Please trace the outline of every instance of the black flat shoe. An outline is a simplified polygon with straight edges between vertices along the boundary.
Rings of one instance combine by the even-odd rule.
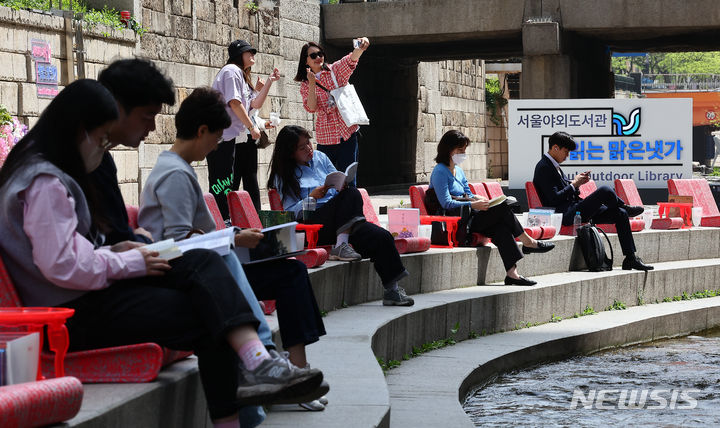
[[[535,285],[538,283],[537,282],[526,278],[520,275],[517,279],[506,276],[504,281],[505,285],[513,285],[530,286]]]
[[[523,245],[522,250],[523,254],[538,253],[543,253],[547,252],[551,250],[555,247],[554,243],[541,241],[537,241],[537,247],[530,247]]]
[[[627,213],[629,218],[635,217],[643,213],[644,211],[644,207],[642,206],[627,206],[627,205],[623,207]]]
[[[639,257],[635,256],[629,256],[624,259],[622,266],[622,270],[633,270],[647,271],[655,269],[653,266],[645,264]]]

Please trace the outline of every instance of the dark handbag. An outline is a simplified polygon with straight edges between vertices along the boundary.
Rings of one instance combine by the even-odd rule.
[[[431,224],[431,244],[434,245],[449,246],[448,237],[448,233],[446,223],[442,221],[433,221]]]
[[[429,188],[425,193],[425,197],[424,201],[426,209],[429,215],[445,215],[438,198],[434,188]]]
[[[256,146],[261,149],[263,149],[267,147],[272,144],[272,141],[271,143],[267,134],[264,130],[260,130],[260,137],[256,142]]]
[[[471,206],[467,205],[464,205],[454,210],[454,215],[461,217],[457,224],[456,239],[459,246],[464,247],[471,246],[471,234],[470,230],[474,216]]]
[[[577,230],[576,242],[580,249],[586,265],[589,270],[594,272],[601,271],[608,271],[612,270],[614,256],[612,246],[607,236],[603,230],[592,224],[580,226]],[[610,252],[609,259],[606,254],[604,245],[600,233],[605,236]]]

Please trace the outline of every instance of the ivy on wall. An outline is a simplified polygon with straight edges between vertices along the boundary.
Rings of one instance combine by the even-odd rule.
[[[496,125],[501,125],[502,121],[501,113],[503,108],[507,103],[507,99],[503,98],[503,91],[498,78],[487,78],[485,82],[485,97],[486,109],[490,114],[490,120]]]

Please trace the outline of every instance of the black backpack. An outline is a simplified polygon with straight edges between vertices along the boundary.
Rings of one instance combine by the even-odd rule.
[[[612,246],[607,236],[603,230],[592,223],[578,227],[576,241],[580,249],[587,267],[591,271],[595,272],[600,271],[608,271],[612,270],[613,262],[613,251]],[[600,233],[605,236],[610,252],[610,258],[607,257],[602,239]]]

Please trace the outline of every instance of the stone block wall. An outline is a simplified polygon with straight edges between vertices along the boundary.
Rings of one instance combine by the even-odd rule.
[[[444,133],[452,129],[458,129],[471,139],[471,144],[467,150],[468,158],[462,166],[468,180],[484,180],[487,175],[487,148],[485,132],[484,73],[484,62],[480,60],[425,62],[418,64],[418,97],[419,101],[417,141],[416,180],[420,182],[429,180],[432,170],[436,164],[434,160],[437,150],[437,145]]]
[[[121,190],[127,203],[137,204],[143,183],[161,152],[169,147],[175,136],[174,115],[180,103],[194,88],[210,85],[227,58],[227,44],[238,38],[246,39],[259,50],[252,75],[265,79],[275,66],[283,75],[273,86],[261,112],[265,118],[271,110],[279,112],[283,124],[297,124],[314,131],[313,116],[303,109],[298,83],[294,82],[300,48],[308,40],[320,41],[320,8],[318,0],[261,0],[259,12],[252,13],[245,6],[245,1],[218,0],[139,0],[135,9],[137,17],[148,31],[141,37],[128,30],[117,31],[101,26],[83,29],[85,77],[94,79],[103,68],[116,59],[137,56],[153,60],[175,83],[177,99],[176,106],[164,109],[156,118],[156,129],[137,149],[117,148],[111,152],[117,164]],[[432,170],[437,142],[446,130],[458,128],[471,138],[470,157],[463,166],[469,179],[478,180],[486,177],[486,161],[484,105],[484,68],[482,60],[421,63],[418,69],[417,144],[415,148],[415,181],[427,181]],[[0,5],[0,102],[31,127],[50,100],[36,97],[34,66],[29,54],[30,40],[35,38],[47,41],[52,49],[52,62],[60,72],[60,90],[70,80],[67,71],[65,20],[60,16],[34,11],[16,11]],[[263,189],[267,180],[268,164],[272,152],[272,147],[259,151],[258,181]],[[206,161],[194,164],[203,189],[208,189]],[[266,193],[261,190],[263,201],[267,205]],[[69,28],[74,43],[74,28]]]
[[[487,160],[487,172],[488,178],[504,179],[508,179],[508,149],[507,126],[507,107],[503,107],[500,117],[500,123],[496,124],[492,121],[489,113],[486,114],[486,120]]]

